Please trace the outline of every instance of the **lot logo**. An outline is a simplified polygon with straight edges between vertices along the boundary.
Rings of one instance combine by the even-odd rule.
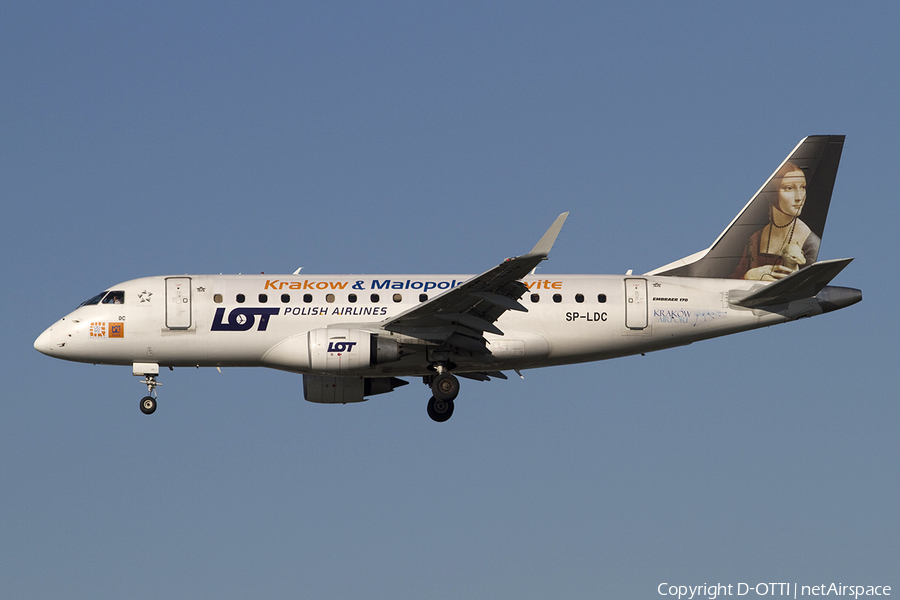
[[[266,331],[270,316],[280,313],[278,308],[236,308],[231,311],[228,316],[228,322],[223,323],[225,308],[217,308],[211,328],[212,331],[248,331],[253,327],[256,321],[256,316],[260,316],[260,319],[257,331]]]
[[[327,352],[334,352],[338,353],[343,352],[351,352],[353,348],[358,342],[330,342],[328,346]]]

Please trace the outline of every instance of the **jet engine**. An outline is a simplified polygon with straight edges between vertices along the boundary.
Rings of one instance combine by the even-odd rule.
[[[358,329],[332,328],[320,328],[289,338],[272,348],[263,358],[263,363],[267,366],[298,372],[328,375],[340,375],[364,372],[374,366],[399,360],[402,354],[400,344],[394,339]]]
[[[392,377],[380,378],[365,378],[357,376],[329,376],[303,375],[304,398],[308,401],[315,403],[342,404],[366,401],[367,396],[390,392],[396,388],[408,384],[405,380]]]

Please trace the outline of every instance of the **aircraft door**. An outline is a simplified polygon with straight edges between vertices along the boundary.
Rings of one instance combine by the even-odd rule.
[[[628,329],[635,329],[639,330],[647,327],[648,322],[647,283],[646,279],[632,278],[625,279],[626,295],[626,307],[625,324]]]
[[[170,329],[189,329],[192,324],[191,299],[191,279],[188,277],[175,277],[166,279],[166,326]]]

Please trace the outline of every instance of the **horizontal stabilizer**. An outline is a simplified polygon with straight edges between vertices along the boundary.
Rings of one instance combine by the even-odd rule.
[[[745,292],[729,291],[729,302],[734,305],[750,308],[787,303],[792,301],[814,297],[839,273],[854,259],[848,258],[817,262],[786,277],[755,291]]]

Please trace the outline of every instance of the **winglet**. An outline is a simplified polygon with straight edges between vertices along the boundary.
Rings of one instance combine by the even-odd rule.
[[[569,213],[565,212],[558,216],[554,222],[538,242],[527,256],[533,257],[536,256],[547,257]]]

